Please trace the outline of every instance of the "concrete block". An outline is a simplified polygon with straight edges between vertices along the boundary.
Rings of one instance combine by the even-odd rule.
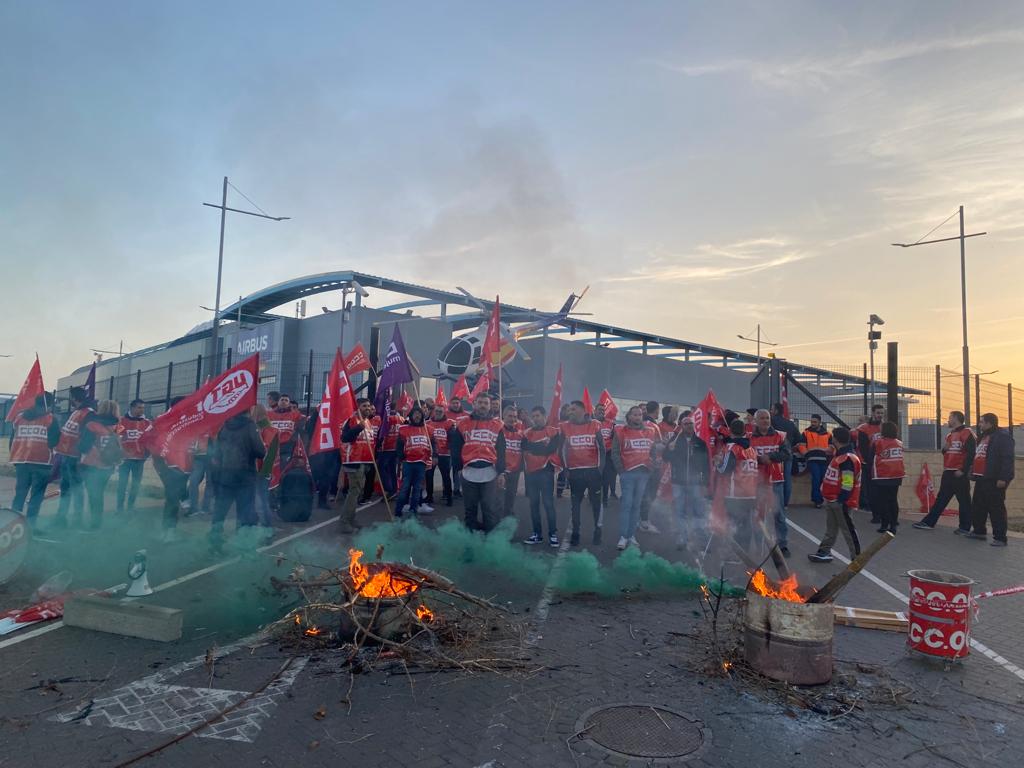
[[[183,614],[181,610],[158,606],[137,601],[129,601],[91,596],[72,596],[65,601],[63,621],[65,625],[126,636],[165,642],[177,640],[182,637]]]

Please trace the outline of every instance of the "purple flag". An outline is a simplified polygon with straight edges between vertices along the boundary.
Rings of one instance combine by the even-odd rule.
[[[396,324],[394,332],[381,366],[374,404],[377,412],[381,419],[381,423],[378,435],[378,446],[382,443],[390,429],[390,418],[392,411],[391,391],[393,387],[414,381],[414,376],[411,363],[405,349],[399,326]]]
[[[94,362],[91,368],[84,386],[86,394],[90,401],[94,401],[96,394],[96,362]]]

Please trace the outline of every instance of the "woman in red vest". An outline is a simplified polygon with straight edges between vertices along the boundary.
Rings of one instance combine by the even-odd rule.
[[[898,430],[894,422],[883,422],[881,426],[879,436],[873,443],[872,476],[872,512],[880,517],[881,525],[877,532],[882,533],[888,531],[895,534],[898,526],[898,516],[899,512],[898,497],[899,488],[905,474],[903,443],[897,438]]]
[[[423,410],[416,405],[408,413],[408,424],[401,425],[396,430],[396,455],[402,462],[402,480],[395,507],[395,518],[401,518],[404,508],[408,503],[413,517],[428,510],[421,508],[420,502],[426,470],[431,461],[434,445],[430,427],[425,424]]]
[[[95,414],[89,414],[82,424],[79,446],[82,455],[81,462],[83,477],[91,518],[83,530],[96,531],[101,527],[104,509],[104,496],[106,487],[115,467],[121,460],[123,455],[116,429],[120,416],[119,408],[116,402],[108,399],[98,403]]]
[[[60,439],[60,427],[50,410],[53,398],[47,392],[36,397],[34,405],[24,410],[15,418],[9,445],[10,462],[15,466],[16,478],[15,492],[11,507],[15,511],[21,513],[28,498],[27,518],[30,526],[34,528],[51,474],[51,452]]]

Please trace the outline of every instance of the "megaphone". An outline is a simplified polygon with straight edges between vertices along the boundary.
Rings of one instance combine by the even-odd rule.
[[[144,549],[136,552],[132,560],[129,565],[128,573],[128,577],[130,581],[126,596],[133,597],[138,597],[150,595],[153,591],[148,582],[147,567],[147,551]]]

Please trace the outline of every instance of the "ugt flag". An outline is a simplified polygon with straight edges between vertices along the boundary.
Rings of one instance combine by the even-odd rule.
[[[170,455],[179,455],[189,443],[206,435],[214,435],[226,420],[247,410],[257,402],[259,353],[246,359],[220,375],[213,377],[199,389],[156,418],[152,426],[142,437],[145,445],[153,455],[166,458]]]
[[[339,444],[341,425],[350,418],[355,409],[355,402],[346,368],[342,360],[341,349],[337,349],[323,397],[319,408],[316,427],[310,443],[310,454],[339,449]]]
[[[34,405],[36,397],[44,393],[45,391],[38,354],[19,392],[15,401],[10,408],[6,416],[6,421],[11,422],[24,410]]]
[[[392,412],[391,392],[393,387],[415,381],[411,362],[407,354],[399,327],[396,323],[393,335],[386,352],[381,368],[374,405],[381,420],[381,424],[378,434],[378,446],[382,443],[390,429],[390,419]]]

